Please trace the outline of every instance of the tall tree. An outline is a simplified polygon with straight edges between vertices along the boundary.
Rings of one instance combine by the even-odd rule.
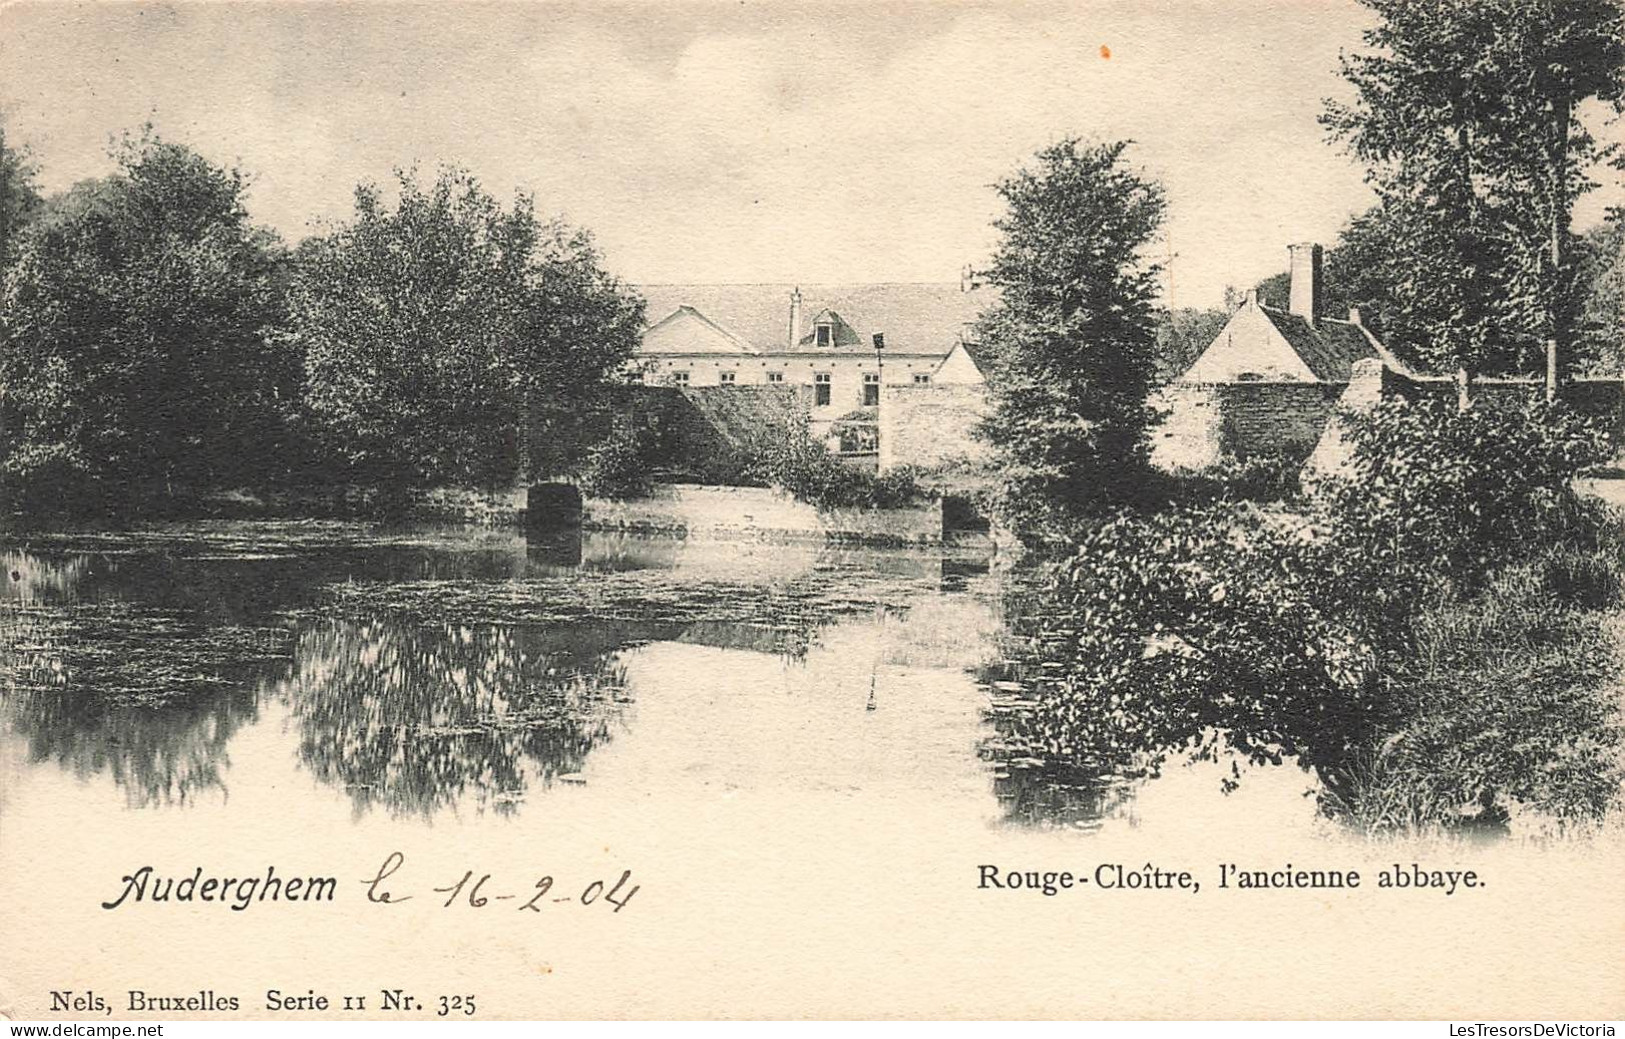
[[[335,448],[360,476],[417,483],[502,484],[526,469],[527,414],[539,416],[544,434],[567,426],[570,413],[591,403],[593,391],[620,372],[638,342],[643,305],[603,269],[586,233],[536,219],[532,199],[522,195],[506,210],[465,171],[445,168],[427,188],[410,172],[398,173],[399,198],[392,207],[372,184],[357,188],[353,220],[299,249],[299,269],[292,291],[294,334],[306,358],[307,400]],[[550,459],[531,468],[554,468]]]
[[[27,149],[8,142],[4,124],[0,122],[0,270],[9,265],[14,255],[14,244],[18,239],[22,229],[39,211],[42,200],[33,180],[37,171],[30,159]]]
[[[1161,187],[1124,162],[1129,142],[1089,143],[1070,138],[1041,150],[1033,162],[996,186],[1007,210],[994,224],[1002,236],[987,276],[1001,290],[998,301],[984,314],[977,332],[991,359],[991,414],[983,426],[1006,475],[1006,516],[1030,539],[1063,536],[1097,505],[1128,493],[1144,469],[1151,412],[1146,403],[1155,372],[1157,268],[1146,252],[1163,219],[1166,201]]]
[[[0,357],[0,385],[5,386],[3,477],[12,493],[104,489],[124,495],[227,483],[260,483],[276,467],[297,380],[297,362],[270,344],[282,307],[275,280],[280,250],[273,236],[251,225],[242,200],[247,185],[241,171],[215,165],[185,146],[162,141],[148,132],[115,146],[116,173],[51,199],[23,237],[5,286],[5,339]]]
[[[1528,368],[1544,352],[1549,392],[1555,392],[1559,355],[1572,348],[1579,300],[1570,226],[1573,200],[1592,185],[1587,173],[1606,154],[1579,120],[1580,104],[1593,98],[1618,107],[1625,85],[1625,21],[1616,0],[1361,0],[1382,19],[1364,35],[1370,52],[1343,58],[1342,71],[1357,92],[1352,104],[1328,103],[1322,122],[1369,167],[1390,229],[1398,315],[1430,364],[1457,373],[1464,407],[1474,378],[1489,367]]]
[[[1230,318],[1234,308],[1228,298],[1224,309],[1182,308],[1158,311],[1155,340],[1154,381],[1159,385],[1168,383],[1184,373],[1211,344]]]

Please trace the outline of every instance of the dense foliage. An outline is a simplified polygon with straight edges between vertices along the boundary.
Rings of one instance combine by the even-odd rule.
[[[1505,0],[1419,4],[1404,0],[1362,0],[1381,20],[1364,34],[1369,51],[1344,58],[1343,73],[1357,92],[1352,104],[1329,104],[1323,122],[1370,170],[1369,179],[1377,190],[1394,307],[1384,317],[1389,337],[1416,349],[1436,371],[1456,372],[1464,387],[1483,370],[1537,370],[1548,350],[1568,359],[1574,346],[1580,297],[1570,219],[1575,198],[1591,186],[1586,172],[1607,155],[1580,123],[1578,108],[1590,99],[1618,106],[1625,89],[1625,15],[1613,0],[1574,0],[1554,5]]]
[[[1151,414],[1146,402],[1154,377],[1156,267],[1144,254],[1162,222],[1166,202],[1161,188],[1125,163],[1126,142],[1090,144],[1068,139],[1041,150],[1033,162],[996,186],[1007,211],[994,225],[1002,236],[986,275],[1001,293],[981,319],[977,337],[990,358],[989,389],[993,409],[983,431],[995,450],[1005,482],[1004,511],[1013,528],[1030,540],[1050,540],[1103,502],[1128,493],[1143,470]]]
[[[1184,373],[1211,344],[1229,320],[1234,307],[1226,306],[1223,310],[1187,308],[1157,311],[1154,346],[1154,380],[1158,385],[1167,383]]]
[[[1591,595],[1600,577],[1615,598],[1621,583],[1622,558],[1617,545],[1604,552],[1561,546],[1504,569],[1478,594],[1420,608],[1412,620],[1415,648],[1386,658],[1393,671],[1384,682],[1404,720],[1355,764],[1351,795],[1333,806],[1367,829],[1500,824],[1515,810],[1530,809],[1559,822],[1596,820],[1620,802],[1619,748],[1624,740],[1617,701],[1618,648]],[[1568,583],[1576,561],[1584,561],[1589,592],[1576,600]]]
[[[10,500],[45,504],[116,498],[125,504],[184,486],[273,480],[284,458],[299,379],[298,358],[276,343],[274,333],[282,319],[283,256],[273,236],[251,225],[242,201],[247,186],[242,172],[213,164],[189,149],[148,136],[125,140],[116,150],[117,173],[58,196],[22,235],[4,283],[4,350],[0,357],[4,462],[0,474]]]
[[[1359,308],[1361,322],[1385,340],[1392,340],[1389,330],[1394,327],[1399,304],[1394,297],[1393,284],[1406,274],[1395,267],[1390,242],[1392,236],[1383,206],[1375,206],[1350,219],[1340,232],[1336,243],[1324,252],[1320,290],[1322,315],[1340,319],[1346,317],[1351,309]],[[1289,304],[1290,274],[1284,271],[1258,282],[1256,288],[1262,302],[1285,309]],[[1389,345],[1408,353],[1408,344],[1389,341]]]
[[[1412,403],[1400,400],[1385,402],[1369,415],[1352,417],[1353,466],[1349,475],[1327,483],[1325,498],[1332,552],[1369,569],[1356,576],[1380,594],[1405,595],[1432,581],[1448,581],[1462,589],[1477,589],[1496,569],[1562,537],[1586,519],[1569,484],[1576,473],[1603,460],[1607,446],[1601,431],[1563,408],[1532,400],[1482,401],[1465,413],[1442,402]]]
[[[354,219],[302,248],[292,299],[293,336],[306,358],[306,397],[333,451],[361,478],[421,484],[450,483],[495,485],[506,482],[525,467],[526,423],[533,424],[535,443],[547,444],[550,426],[564,424],[627,364],[641,330],[642,304],[604,271],[586,233],[537,219],[531,200],[523,195],[505,210],[465,171],[445,170],[426,188],[410,173],[401,173],[393,207],[373,185],[357,189]]]
[[[43,201],[34,182],[35,168],[26,149],[8,142],[3,122],[0,122],[0,270],[8,265],[14,257],[16,246],[23,228],[36,217]]]
[[[1270,527],[1248,512],[1225,508],[1118,514],[1081,534],[1075,553],[1048,568],[1043,627],[1032,635],[1037,659],[1050,663],[1032,676],[1040,697],[1027,734],[1038,756],[1079,768],[1153,766],[1172,751],[1209,751],[1218,739],[1253,759],[1277,761],[1289,753],[1333,782],[1347,774],[1347,763],[1379,730],[1374,651],[1362,629],[1344,623],[1319,602],[1321,587],[1313,553],[1290,534]]]
[[[1575,368],[1596,376],[1619,377],[1625,370],[1625,211],[1615,210],[1608,221],[1590,230],[1583,238],[1578,260],[1585,294],[1581,310]]]
[[[787,416],[780,422],[753,430],[732,459],[724,462],[730,471],[711,474],[726,481],[778,488],[799,500],[822,508],[895,508],[913,503],[921,495],[912,469],[903,466],[880,474],[845,463],[811,436],[805,416]]]
[[[1350,431],[1355,458],[1303,514],[1230,504],[1118,513],[1079,531],[1072,553],[1045,566],[1039,602],[1023,607],[1031,705],[1018,730],[1030,753],[1063,770],[1093,774],[1152,770],[1173,752],[1209,753],[1222,744],[1257,762],[1291,756],[1320,777],[1326,806],[1381,826],[1416,821],[1400,809],[1402,777],[1428,788],[1408,805],[1435,821],[1482,816],[1486,804],[1531,803],[1562,816],[1595,810],[1610,768],[1590,768],[1617,734],[1606,696],[1609,646],[1586,611],[1615,601],[1621,576],[1619,548],[1599,549],[1607,522],[1576,500],[1568,485],[1576,470],[1597,460],[1597,436],[1571,417],[1542,405],[1480,405],[1469,411],[1401,403],[1385,406]],[[1498,746],[1488,728],[1539,712],[1526,697],[1531,690],[1555,713],[1510,747]],[[1449,770],[1426,771],[1418,763],[1448,738],[1474,749]],[[1525,573],[1521,600],[1505,588],[1510,573]],[[1496,676],[1497,666],[1519,675],[1520,691]]]
[[[660,426],[637,415],[621,412],[615,412],[607,416],[603,431],[589,440],[576,475],[579,488],[584,495],[614,499],[635,498],[646,494],[652,485],[656,469],[664,460],[666,450]]]

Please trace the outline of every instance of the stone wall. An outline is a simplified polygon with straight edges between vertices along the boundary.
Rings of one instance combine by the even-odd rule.
[[[1450,377],[1412,377],[1392,371],[1373,358],[1354,363],[1354,375],[1304,470],[1310,480],[1336,472],[1349,463],[1351,453],[1344,416],[1369,411],[1382,399],[1401,397],[1412,400],[1456,401],[1458,387]],[[1625,383],[1618,379],[1580,379],[1560,386],[1559,396],[1564,403],[1603,425],[1618,452],[1625,444]],[[1495,401],[1539,400],[1545,396],[1544,380],[1532,378],[1486,378],[1475,382],[1473,392],[1477,399]]]
[[[844,541],[885,544],[935,544],[943,541],[943,513],[941,500],[910,508],[880,510],[858,509],[819,509],[771,489],[681,484],[657,485],[648,496],[628,500],[588,499],[583,504],[582,527],[590,530],[756,540],[797,540]]]
[[[809,421],[812,410],[813,393],[810,387],[786,385],[690,387],[679,391],[682,404],[674,449],[689,461],[703,457],[703,453],[712,451],[720,444],[735,449],[748,446],[759,432],[794,428]]]
[[[1367,358],[1351,364],[1351,379],[1341,396],[1320,438],[1304,465],[1301,478],[1311,481],[1337,473],[1350,463],[1353,448],[1348,439],[1348,416],[1370,411],[1383,399],[1398,392],[1401,377],[1385,366],[1381,360]]]
[[[928,468],[985,458],[989,447],[975,436],[975,428],[988,410],[985,387],[978,385],[908,385],[887,385],[883,388],[879,413],[879,469],[884,470],[905,464]]]
[[[1211,466],[1227,455],[1242,458],[1264,455],[1285,455],[1300,460],[1309,456],[1320,439],[1344,386],[1301,382],[1261,381],[1233,383],[1176,383],[1162,390],[1152,403],[1164,416],[1151,435],[1152,463],[1165,470],[1197,470]]]
[[[1618,378],[1582,378],[1565,383],[1559,387],[1559,398],[1565,404],[1603,424],[1616,445],[1625,441],[1625,382]],[[1410,378],[1390,372],[1385,375],[1383,390],[1385,395],[1399,395],[1412,399],[1434,399],[1454,401],[1458,392],[1454,380],[1448,377]],[[1545,389],[1543,378],[1482,378],[1473,383],[1473,395],[1480,399],[1506,401],[1543,399]]]
[[[1345,462],[1344,427],[1333,419],[1337,413],[1368,410],[1383,398],[1455,400],[1456,386],[1450,377],[1416,377],[1396,372],[1373,358],[1355,362],[1349,384],[1330,384],[1278,381],[1223,383],[1175,383],[1163,389],[1152,402],[1164,415],[1151,437],[1152,463],[1166,470],[1201,470],[1228,456],[1243,458],[1265,454],[1282,455],[1310,462],[1311,470],[1333,470]],[[1563,401],[1602,422],[1618,445],[1625,445],[1625,383],[1618,379],[1579,379],[1562,386]],[[1476,381],[1474,393],[1481,399],[1539,399],[1545,388],[1539,378],[1492,378]]]
[[[786,385],[681,388],[662,386],[628,385],[604,388],[594,401],[569,411],[537,411],[532,417],[528,449],[532,477],[538,480],[567,478],[579,471],[589,451],[619,427],[623,436],[638,433],[653,448],[645,463],[658,474],[679,478],[696,476],[744,446],[756,429],[781,428],[806,419],[811,409],[811,388]]]

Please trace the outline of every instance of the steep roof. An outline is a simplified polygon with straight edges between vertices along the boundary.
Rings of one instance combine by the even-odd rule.
[[[799,352],[871,352],[873,332],[884,332],[889,353],[947,354],[994,296],[988,288],[964,290],[959,282],[937,283],[869,283],[801,285],[803,340],[813,332],[814,318],[826,309],[838,315],[854,334],[839,337],[836,347],[803,346]],[[704,316],[710,322],[765,353],[788,353],[790,302],[795,284],[649,284],[634,287],[646,299],[648,320],[657,325],[684,305]]]
[[[723,328],[692,307],[684,305],[678,308],[646,329],[643,336],[643,345],[652,352],[669,353],[756,353],[756,349],[747,341]]]
[[[946,356],[931,376],[933,382],[942,385],[980,385],[986,383],[986,372],[982,361],[968,343],[960,343]]]
[[[1183,382],[1216,383],[1261,380],[1341,384],[1350,381],[1354,361],[1378,357],[1389,367],[1402,372],[1408,371],[1364,326],[1353,322],[1322,317],[1312,325],[1299,315],[1262,304],[1253,295],[1231,315],[1212,341],[1178,379]]]
[[[1320,382],[1339,383],[1350,381],[1353,361],[1380,356],[1372,340],[1360,326],[1341,320],[1320,318],[1313,327],[1301,316],[1260,304],[1261,310]]]

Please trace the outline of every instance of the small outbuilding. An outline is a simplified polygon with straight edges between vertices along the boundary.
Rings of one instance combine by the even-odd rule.
[[[1322,312],[1322,249],[1312,242],[1290,246],[1290,288],[1287,308],[1266,305],[1253,290],[1191,366],[1160,393],[1156,403],[1166,415],[1152,440],[1152,460],[1164,469],[1203,469],[1226,457],[1285,456],[1301,462],[1318,444],[1360,361],[1375,359],[1397,371],[1406,370],[1352,309],[1345,319],[1330,318]]]

